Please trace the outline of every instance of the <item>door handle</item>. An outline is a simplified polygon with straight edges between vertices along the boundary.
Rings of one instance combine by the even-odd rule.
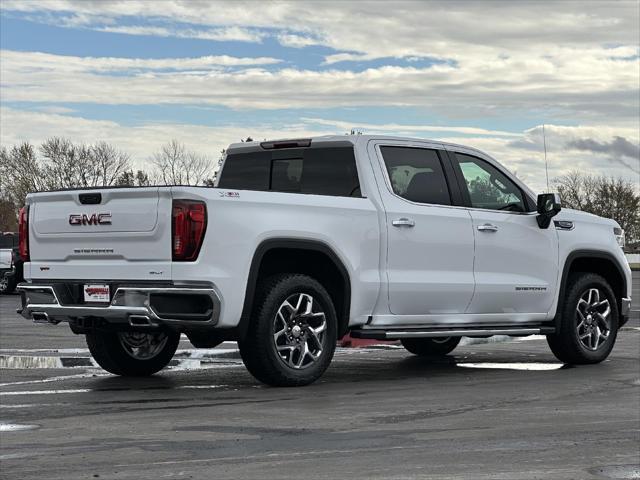
[[[497,232],[498,230],[498,226],[487,223],[486,224],[480,225],[477,227],[478,231],[487,232]]]
[[[404,218],[397,219],[392,221],[392,225],[396,227],[400,227],[404,226],[409,227],[414,227],[415,225],[415,221],[407,218],[402,217]]]

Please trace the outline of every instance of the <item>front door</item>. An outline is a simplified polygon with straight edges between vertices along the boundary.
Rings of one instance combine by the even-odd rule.
[[[511,322],[539,320],[541,316],[532,314],[546,314],[552,306],[558,274],[558,238],[556,228],[540,229],[536,221],[536,213],[531,201],[527,199],[522,189],[495,165],[486,160],[464,153],[452,153],[463,177],[470,208],[475,238],[475,254],[474,273],[476,286],[472,300],[467,310],[468,314],[504,314],[506,319]]]

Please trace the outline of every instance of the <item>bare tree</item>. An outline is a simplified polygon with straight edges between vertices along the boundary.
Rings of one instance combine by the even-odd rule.
[[[75,145],[67,139],[53,137],[45,141],[40,148],[44,160],[43,171],[45,180],[49,189],[104,186],[114,185],[121,173],[129,167],[129,156],[125,153],[118,150],[106,142],[100,142],[94,145]]]
[[[214,164],[207,156],[191,151],[187,151],[183,144],[174,139],[161,147],[160,151],[155,154],[152,160],[156,170],[157,182],[167,185],[199,185],[212,175]]]
[[[47,188],[41,165],[37,158],[35,148],[30,144],[25,142],[8,150],[5,148],[0,149],[0,198],[4,199],[17,206],[24,205],[24,201],[26,196],[29,192],[43,190]]]
[[[93,168],[93,173],[92,178],[93,186],[103,186],[114,185],[119,177],[129,166],[129,158],[128,154],[118,150],[111,145],[105,142],[99,142],[89,148],[90,153],[89,157]]]
[[[635,241],[640,240],[640,196],[632,183],[621,178],[588,175],[578,171],[573,171],[554,180],[564,206],[615,219],[625,231],[629,241]]]

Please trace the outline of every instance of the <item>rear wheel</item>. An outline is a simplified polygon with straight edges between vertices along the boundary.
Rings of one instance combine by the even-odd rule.
[[[300,386],[310,384],[319,378],[329,366],[335,350],[337,326],[336,314],[331,297],[320,283],[308,276],[299,274],[282,274],[270,278],[261,284],[257,293],[257,305],[246,338],[239,343],[240,352],[244,363],[251,374],[263,383],[275,386]]]
[[[169,363],[176,351],[180,338],[180,334],[176,332],[136,332],[132,331],[120,332],[111,332],[97,331],[86,334],[86,342],[93,357],[102,368],[113,374],[124,376],[149,376],[161,370]]]
[[[454,335],[449,337],[419,338],[412,338],[402,339],[401,342],[407,351],[413,354],[421,356],[442,356],[448,354],[456,348],[462,338]]]
[[[560,308],[560,324],[557,332],[547,336],[548,343],[555,356],[564,363],[577,364],[586,364],[599,363],[608,357],[615,343],[618,327],[618,309],[616,300],[612,290],[607,281],[601,276],[594,274],[574,274],[569,279],[567,287],[567,293]]]

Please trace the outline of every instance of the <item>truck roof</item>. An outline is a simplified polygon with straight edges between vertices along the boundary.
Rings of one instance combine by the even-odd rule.
[[[434,143],[449,147],[462,148],[478,152],[486,156],[487,154],[475,148],[466,145],[451,143],[433,139],[414,137],[382,135],[349,134],[347,135],[329,135],[305,137],[294,137],[246,142],[238,142],[230,144],[227,150],[236,152],[239,150],[245,151],[252,150],[263,149],[263,144],[291,143],[296,142],[306,141],[312,144],[325,143],[344,143],[346,142],[354,144],[361,142],[367,142],[371,140],[404,141],[414,141]]]

